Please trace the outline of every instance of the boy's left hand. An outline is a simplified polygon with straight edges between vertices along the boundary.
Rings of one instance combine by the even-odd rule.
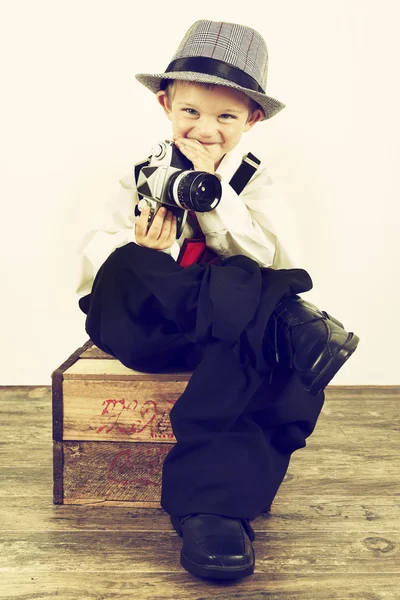
[[[214,159],[206,147],[196,140],[179,137],[174,138],[174,142],[178,148],[193,164],[195,171],[203,171],[215,174],[214,163]]]

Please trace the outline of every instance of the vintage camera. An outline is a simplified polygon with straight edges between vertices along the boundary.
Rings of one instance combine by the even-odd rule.
[[[134,174],[139,200],[135,210],[135,215],[139,216],[145,205],[150,205],[150,212],[148,222],[149,227],[158,211],[163,205],[175,215],[177,220],[176,238],[180,237],[186,222],[188,209],[200,213],[212,211],[219,203],[223,192],[219,178],[214,174],[193,170],[193,163],[186,158],[172,141],[166,140],[156,145],[147,161],[138,163],[134,167]]]

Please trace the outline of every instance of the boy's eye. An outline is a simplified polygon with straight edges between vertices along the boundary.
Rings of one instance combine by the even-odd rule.
[[[219,118],[221,118],[225,120],[233,120],[237,118],[237,117],[233,115],[228,113],[223,113],[225,114],[221,114]],[[195,109],[191,108],[183,108],[182,111],[192,116],[198,115],[198,113]]]

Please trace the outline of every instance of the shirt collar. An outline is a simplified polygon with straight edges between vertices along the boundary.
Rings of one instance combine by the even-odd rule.
[[[246,153],[242,143],[240,143],[229,152],[225,154],[220,164],[216,170],[216,173],[220,175],[222,179],[226,179],[231,178],[241,162],[243,157]]]

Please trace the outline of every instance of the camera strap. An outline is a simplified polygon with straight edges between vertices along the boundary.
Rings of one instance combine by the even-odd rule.
[[[244,156],[241,164],[236,171],[229,182],[230,185],[239,196],[261,163],[259,159],[250,152]]]
[[[139,174],[142,168],[149,165],[151,157],[148,157],[145,161],[138,163],[135,164],[134,169],[134,170],[135,181],[137,185]]]
[[[151,157],[151,156],[144,161],[140,163],[138,163],[134,165],[134,171],[135,183],[137,187],[138,182],[139,174],[142,168],[149,165]],[[139,217],[140,215],[141,214],[137,203],[135,206],[135,217]],[[139,194],[138,193],[138,197],[139,201],[144,197]]]

